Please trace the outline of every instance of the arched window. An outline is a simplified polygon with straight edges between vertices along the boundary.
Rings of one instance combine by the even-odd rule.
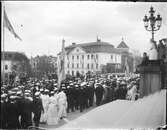
[[[96,64],[96,69],[98,69],[98,64]]]
[[[8,65],[5,65],[5,70],[8,70]]]
[[[89,60],[89,55],[87,55],[87,59]]]
[[[94,67],[93,62],[91,65],[92,70]]]
[[[89,69],[89,62],[87,65],[87,69]]]

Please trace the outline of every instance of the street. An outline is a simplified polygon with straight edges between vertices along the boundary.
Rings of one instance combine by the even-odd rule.
[[[95,106],[91,107],[87,109],[85,109],[82,113],[78,110],[74,112],[71,112],[67,114],[67,120],[70,121],[71,121],[77,118],[90,111],[94,108],[96,107],[93,107]],[[67,123],[66,121],[62,120],[57,124],[59,125],[52,125],[40,124],[40,126],[38,127],[45,128],[58,128],[62,126]]]

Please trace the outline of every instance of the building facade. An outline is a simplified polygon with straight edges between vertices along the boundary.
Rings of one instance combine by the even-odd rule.
[[[1,52],[1,77],[6,79],[10,79],[8,78],[12,75],[20,75],[24,73],[25,74],[26,72],[26,74],[28,73],[30,69],[29,60],[25,54],[24,53],[16,52],[12,52],[8,51],[6,52]]]
[[[73,43],[69,46],[65,48],[66,55],[65,56],[65,74],[69,74],[74,76],[78,74],[77,73],[84,75],[88,72],[92,72],[95,73],[100,72],[105,68],[107,64],[114,65],[115,68],[120,69],[122,68],[122,64],[124,64],[125,60],[123,60],[124,56],[126,57],[126,55],[128,56],[130,55],[129,48],[123,40],[120,44],[119,44],[117,48],[116,48],[111,44],[107,42],[104,42],[98,39],[97,40],[96,42],[95,42],[79,44]],[[60,54],[59,52],[58,57],[59,59]]]

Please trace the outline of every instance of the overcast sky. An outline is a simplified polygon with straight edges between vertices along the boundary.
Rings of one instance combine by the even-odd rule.
[[[33,56],[47,54],[57,56],[57,54],[61,49],[62,38],[66,39],[65,46],[69,45],[73,42],[80,43],[91,42],[96,41],[97,34],[101,40],[112,44],[116,46],[121,42],[122,36],[128,46],[133,49],[138,49],[141,53],[147,50],[151,36],[150,32],[145,31],[144,25],[142,20],[145,14],[148,14],[151,4],[157,12],[155,13],[160,13],[163,19],[162,27],[155,35],[156,40],[167,37],[167,3],[158,3],[118,2],[99,2],[91,1],[93,2],[83,1],[61,1],[53,2],[51,1],[47,2],[43,1],[37,2],[39,1],[34,2],[30,1],[26,2],[22,1],[14,2],[16,1],[9,2],[5,2],[5,8],[8,16],[14,28],[17,33],[22,39],[22,41],[15,39],[13,35],[5,28],[5,51],[17,51],[24,52],[28,57]]]

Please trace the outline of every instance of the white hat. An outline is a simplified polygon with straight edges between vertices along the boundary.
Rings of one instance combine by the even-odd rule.
[[[103,86],[105,89],[107,87],[104,83]]]
[[[22,94],[22,93],[23,92],[19,91],[15,94],[19,95]]]
[[[12,96],[14,95],[10,96],[10,99],[16,99],[16,96]]]
[[[54,89],[55,91],[59,89],[55,87]]]
[[[8,95],[5,93],[1,95],[1,98],[4,98]]]
[[[57,83],[55,83],[54,86],[57,86]]]
[[[40,85],[40,83],[36,83],[36,85]]]
[[[67,88],[70,88],[70,86],[67,86]]]
[[[25,93],[31,93],[31,91],[29,90],[25,90]]]
[[[49,90],[47,89],[45,89],[45,92],[49,92]]]
[[[11,89],[14,91],[20,90],[17,88],[18,87]]]
[[[35,95],[35,96],[39,96],[40,94],[40,92],[36,92]]]
[[[49,92],[52,94],[54,94],[54,91]]]
[[[82,86],[86,85],[86,82],[82,82],[84,83],[81,83],[81,87]]]
[[[41,88],[40,91],[43,91],[43,88]]]
[[[10,91],[7,92],[11,95],[16,93],[16,92],[10,90]]]
[[[26,92],[23,94],[26,96],[30,96],[30,93]]]

